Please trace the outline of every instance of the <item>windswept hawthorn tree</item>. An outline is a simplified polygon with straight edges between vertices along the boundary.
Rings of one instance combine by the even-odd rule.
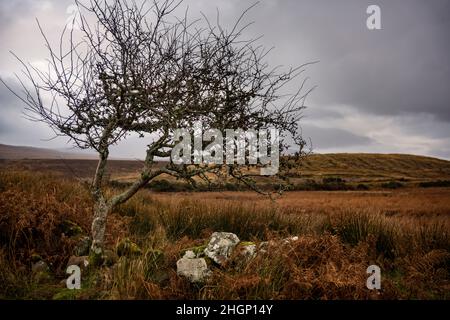
[[[311,89],[305,89],[305,80],[298,83],[298,90],[289,95],[281,90],[293,79],[304,71],[305,65],[282,72],[278,67],[272,68],[264,61],[268,51],[255,43],[259,39],[244,39],[243,34],[248,24],[243,24],[244,11],[229,32],[217,24],[213,25],[204,15],[202,20],[190,22],[186,14],[179,19],[173,16],[180,3],[173,0],[146,2],[140,5],[133,1],[116,0],[110,1],[92,0],[87,4],[76,2],[79,9],[79,28],[65,28],[55,49],[37,22],[48,50],[48,70],[40,70],[18,58],[22,65],[25,77],[17,77],[23,88],[21,92],[13,91],[26,105],[26,111],[31,119],[42,121],[52,128],[57,136],[66,136],[80,149],[94,149],[99,155],[98,165],[90,188],[95,202],[91,254],[102,254],[107,215],[116,207],[125,202],[154,178],[162,174],[190,180],[196,175],[208,180],[206,172],[219,173],[221,166],[177,165],[170,161],[163,167],[154,167],[155,157],[169,157],[175,144],[174,130],[178,128],[192,128],[195,121],[201,120],[204,129],[213,128],[223,130],[227,128],[255,129],[274,127],[283,135],[303,147],[304,142],[299,133],[298,123],[305,99]],[[127,190],[111,196],[106,196],[104,178],[110,147],[124,140],[133,132],[148,140],[146,155],[140,175]],[[226,164],[229,175],[250,185],[242,165]],[[287,147],[282,139],[280,149]]]

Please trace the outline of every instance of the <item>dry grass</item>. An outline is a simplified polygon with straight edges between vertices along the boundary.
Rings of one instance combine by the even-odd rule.
[[[129,237],[141,247],[142,255],[122,258],[113,266],[91,271],[84,276],[84,289],[65,298],[132,299],[382,299],[450,299],[450,188],[407,189],[385,192],[290,192],[275,202],[250,192],[159,193],[143,190],[110,216],[107,233],[108,247],[112,249],[121,238]],[[69,219],[88,232],[91,219],[92,205],[85,187],[77,181],[45,174],[32,174],[25,172],[0,172],[0,279],[1,283],[0,296],[6,298],[50,298],[65,291],[59,283],[65,276],[64,268],[73,246],[71,239],[61,232],[60,224]],[[185,249],[205,244],[213,231],[235,232],[243,241],[276,241],[290,235],[299,235],[299,240],[289,245],[272,245],[269,250],[245,264],[240,257],[235,257],[223,268],[214,267],[214,275],[203,285],[193,285],[176,275],[175,263]],[[29,276],[34,255],[40,256],[51,263],[52,278],[39,282]],[[369,264],[378,264],[382,270],[382,290],[377,294],[365,288],[366,269]]]

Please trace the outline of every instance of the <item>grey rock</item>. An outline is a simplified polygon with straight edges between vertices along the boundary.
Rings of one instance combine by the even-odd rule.
[[[188,259],[192,259],[196,258],[196,254],[193,251],[189,250],[187,251],[186,251],[183,257],[184,258]]]
[[[191,282],[202,282],[209,276],[210,272],[208,268],[207,264],[204,258],[193,258],[195,259],[187,258],[182,258],[177,261],[177,275],[185,277]]]
[[[256,246],[255,244],[251,244],[249,245],[245,245],[240,247],[240,254],[247,259],[249,259],[253,258],[256,254]]]
[[[215,262],[221,265],[229,258],[233,250],[240,241],[238,237],[234,233],[220,232],[214,232],[211,237],[210,241],[205,249],[204,253]]]

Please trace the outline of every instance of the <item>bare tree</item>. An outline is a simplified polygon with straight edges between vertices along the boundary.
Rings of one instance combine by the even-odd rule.
[[[80,35],[74,36],[74,30],[66,27],[62,32],[58,46],[54,48],[37,22],[49,52],[48,71],[40,70],[18,58],[22,64],[24,76],[18,78],[23,88],[22,92],[13,91],[26,105],[27,115],[33,120],[42,121],[51,127],[57,136],[67,136],[78,148],[95,150],[100,155],[91,187],[92,196],[95,200],[91,252],[99,255],[102,251],[107,215],[119,205],[125,202],[149,182],[160,175],[165,174],[192,181],[195,175],[208,181],[210,173],[220,174],[222,166],[179,165],[169,162],[163,167],[154,167],[155,157],[169,157],[175,144],[174,130],[178,128],[192,128],[195,121],[201,120],[205,129],[214,128],[221,130],[228,128],[255,129],[274,127],[301,146],[305,145],[297,127],[306,96],[312,89],[305,90],[305,80],[299,83],[297,91],[288,95],[281,90],[293,79],[304,71],[305,65],[282,72],[278,67],[272,68],[264,61],[269,51],[257,44],[257,39],[244,39],[243,34],[249,24],[243,24],[244,12],[228,32],[218,23],[212,24],[205,16],[199,21],[189,21],[186,13],[181,19],[173,16],[180,3],[173,0],[140,5],[121,0],[110,1],[92,0],[87,4],[77,3],[80,13]],[[128,189],[112,196],[105,195],[105,172],[111,146],[127,138],[133,132],[149,140],[142,169],[139,176]],[[255,188],[242,165],[227,165],[226,169],[230,176],[240,180]]]

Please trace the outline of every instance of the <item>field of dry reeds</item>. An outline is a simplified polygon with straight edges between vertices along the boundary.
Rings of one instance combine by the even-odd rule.
[[[92,204],[86,185],[73,178],[23,171],[0,171],[0,298],[9,299],[450,299],[450,188],[404,188],[389,190],[349,191],[289,191],[275,202],[252,192],[184,192],[160,193],[144,189],[110,215],[107,230],[107,246],[114,255],[115,259],[99,268],[88,268],[82,272],[82,290],[69,290],[65,288],[65,268],[80,235],[89,234],[92,215]],[[258,243],[270,241],[267,251],[244,263],[240,257],[232,257],[224,267],[212,266],[212,276],[203,284],[193,284],[176,275],[176,262],[186,249],[204,246],[213,231],[234,232],[242,241]],[[372,264],[380,266],[382,274],[382,288],[378,292],[366,289],[366,268]],[[137,254],[116,256],[116,248],[125,238],[138,246]],[[49,264],[49,271],[37,275],[30,270],[34,262],[41,259]],[[290,236],[298,236],[298,241],[282,244],[280,240]]]

